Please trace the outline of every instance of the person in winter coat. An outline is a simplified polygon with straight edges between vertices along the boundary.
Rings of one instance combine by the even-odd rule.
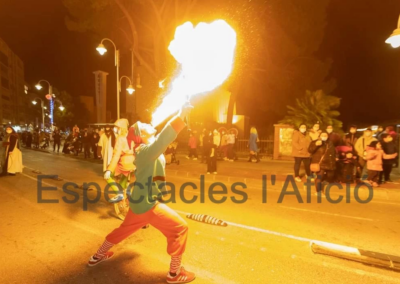
[[[385,131],[379,134],[381,135],[377,136],[378,140],[381,141],[383,140],[383,136],[384,134],[388,134],[392,136],[393,140],[396,141],[397,137],[397,132],[396,134],[395,130],[393,126],[387,126],[385,129]]]
[[[328,140],[329,134],[326,132],[322,132],[320,136],[317,140],[311,142],[308,150],[311,155],[311,164],[319,164],[320,171],[316,173],[317,177],[315,181],[316,193],[320,192],[324,192],[324,188],[325,182],[331,183],[334,182],[334,177],[336,166],[336,150],[332,142]]]
[[[392,155],[398,153],[398,148],[391,135],[387,133],[385,133],[381,136],[382,140],[381,142],[382,148],[382,149],[386,155]],[[393,166],[393,165],[397,163],[397,159],[396,158],[390,159],[383,158],[383,170],[384,171],[380,172],[379,183],[383,183],[383,176],[384,178],[384,182],[386,183],[390,183],[392,182],[390,178],[391,173]]]
[[[56,148],[57,145],[57,152],[59,152],[61,141],[61,136],[58,130],[57,129],[54,133],[53,138],[54,142],[53,147],[53,152],[55,152]]]
[[[91,139],[90,134],[86,131],[84,131],[82,138],[82,142],[84,150],[84,158],[90,158],[90,147]]]
[[[318,122],[314,124],[312,128],[309,132],[309,135],[312,141],[314,141],[318,140],[318,137],[319,139],[321,133],[320,126],[319,122]]]
[[[303,163],[306,173],[307,177],[311,177],[310,164],[310,154],[308,150],[311,140],[310,136],[306,132],[308,127],[304,124],[300,124],[299,130],[294,130],[292,138],[292,156],[294,157],[295,161],[294,167],[295,179],[297,182],[301,182],[300,173],[299,174],[301,163]]]
[[[136,168],[134,164],[135,159],[134,154],[134,143],[132,140],[128,145],[128,131],[129,123],[127,119],[118,119],[114,124],[117,129],[118,136],[116,140],[115,146],[113,150],[113,155],[111,160],[104,175],[104,177],[111,188],[117,195],[110,199],[109,202],[113,203],[121,201],[124,197],[123,192],[119,191],[127,189],[130,180],[132,175]]]
[[[189,159],[193,157],[193,160],[197,160],[197,140],[195,135],[193,134],[195,133],[190,133],[189,136],[188,146],[189,148],[189,155],[185,157],[188,159]]]
[[[207,170],[207,174],[214,173],[212,174],[217,174],[217,148],[215,144],[211,144],[208,154]]]
[[[33,133],[29,132],[27,134],[26,146],[27,148],[31,148],[32,144],[32,138],[33,140],[32,134]]]
[[[355,145],[355,150],[359,158],[359,163],[362,169],[361,177],[362,181],[366,179],[368,175],[368,171],[366,165],[366,156],[367,152],[366,151],[369,144],[374,141],[378,140],[372,136],[372,131],[369,127],[368,129],[364,131],[364,133],[362,137],[358,139]]]
[[[383,171],[383,159],[394,159],[396,158],[398,154],[396,153],[389,155],[385,154],[385,153],[382,149],[382,144],[378,141],[374,141],[369,144],[366,151],[367,153],[366,155],[368,174],[367,182],[371,184],[372,186],[377,187],[380,185],[376,182],[378,182],[380,173],[381,172]]]
[[[72,130],[73,135],[74,137],[78,137],[79,135],[80,130],[78,126],[76,125],[75,125]]]
[[[208,134],[206,129],[203,129],[202,133],[200,135],[199,142],[199,146],[201,157],[201,163],[207,163],[207,157],[205,149],[205,140],[207,139],[206,136]]]
[[[228,134],[224,131],[222,131],[221,134],[221,140],[220,149],[222,156],[223,160],[228,161]]]
[[[234,148],[236,137],[235,131],[231,130],[229,134],[227,134],[227,155],[228,161],[233,162],[234,162],[235,156],[234,152]]]
[[[360,172],[361,169],[359,165],[358,158],[359,157],[355,156],[352,150],[350,150],[346,152],[341,152],[340,155],[341,157],[337,163],[338,180],[342,183],[354,183],[355,181],[355,172]]]
[[[15,171],[10,169],[9,164],[10,155],[12,154],[14,150],[19,148],[18,141],[18,135],[12,127],[12,126],[8,125],[6,128],[6,132],[7,136],[6,137],[3,141],[2,144],[5,149],[2,165],[2,174],[0,175],[6,176],[7,174],[10,175],[15,175]],[[22,167],[22,164],[18,166]]]
[[[213,134],[213,144],[216,145],[217,153],[221,151],[221,136],[220,132],[216,129],[214,129]]]
[[[336,148],[337,145],[338,147],[341,142],[341,137],[338,133],[334,132],[333,126],[332,125],[328,125],[326,129],[326,131],[329,135],[329,141],[331,141]]]
[[[260,161],[258,154],[258,148],[257,143],[259,140],[257,131],[255,127],[252,127],[250,131],[250,135],[248,145],[250,153],[250,156],[248,162],[252,162],[254,157],[256,159],[256,163],[259,163]]]
[[[171,257],[170,268],[166,278],[167,283],[189,283],[195,279],[195,274],[186,270],[181,264],[183,252],[185,252],[188,235],[188,226],[186,221],[176,212],[170,208],[165,203],[158,201],[162,196],[160,189],[166,190],[165,161],[163,154],[168,146],[174,141],[179,133],[185,126],[184,120],[191,108],[187,103],[181,110],[179,114],[170,120],[158,136],[155,136],[156,131],[151,125],[139,122],[136,123],[130,128],[128,136],[128,145],[134,144],[136,171],[136,181],[133,185],[132,195],[129,199],[130,203],[130,209],[122,224],[117,228],[107,235],[105,241],[95,254],[89,260],[88,265],[93,266],[98,264],[111,258],[114,254],[110,250],[113,246],[120,243],[142,227],[148,224],[160,231],[166,237],[167,245],[167,252]]]
[[[98,159],[99,158],[97,154],[97,149],[100,138],[98,129],[95,129],[91,135],[91,147],[94,157],[94,159]]]
[[[103,161],[103,172],[107,171],[107,168],[111,161],[113,154],[113,150],[115,146],[116,142],[116,137],[115,133],[112,128],[108,125],[107,125],[105,129],[105,131],[101,136],[98,145],[97,152],[97,156],[102,157]]]
[[[354,149],[356,143],[359,138],[359,137],[357,134],[357,126],[355,125],[351,125],[349,129],[349,133],[344,136],[343,140],[343,144],[346,146],[350,146]]]

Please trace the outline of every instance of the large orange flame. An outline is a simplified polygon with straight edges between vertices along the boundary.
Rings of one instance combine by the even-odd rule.
[[[163,101],[153,114],[152,119],[153,126],[157,126],[177,110],[193,95],[209,92],[222,84],[228,77],[232,71],[236,44],[236,32],[223,20],[218,20],[209,24],[205,23],[199,23],[195,28],[190,21],[176,28],[175,37],[171,42],[169,48],[170,52],[180,64],[180,71],[171,84],[168,94],[164,97]]]

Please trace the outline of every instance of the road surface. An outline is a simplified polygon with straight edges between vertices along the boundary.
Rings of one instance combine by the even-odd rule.
[[[313,254],[310,248],[310,240],[317,240],[391,254],[399,254],[400,203],[377,201],[366,204],[360,204],[354,201],[350,203],[331,204],[323,200],[320,204],[313,195],[310,203],[299,204],[294,196],[286,196],[282,203],[277,203],[279,192],[268,192],[266,204],[262,202],[261,186],[250,186],[242,191],[248,195],[247,202],[240,204],[233,203],[231,197],[241,200],[242,196],[233,192],[227,182],[227,193],[213,197],[219,199],[226,195],[227,201],[221,204],[213,203],[207,193],[204,197],[204,204],[199,199],[191,204],[184,203],[178,196],[169,206],[181,213],[196,213],[207,214],[230,223],[227,227],[214,226],[186,219],[189,225],[189,239],[183,261],[185,268],[196,273],[197,277],[194,283],[382,283],[400,283],[400,276],[398,272],[331,257]],[[115,217],[112,206],[106,202],[103,196],[98,202],[88,205],[88,211],[83,211],[83,198],[96,198],[96,191],[73,190],[79,194],[79,201],[70,205],[62,199],[73,199],[61,189],[69,181],[80,185],[85,182],[97,182],[103,190],[105,184],[101,176],[102,166],[77,159],[31,151],[23,151],[25,169],[21,175],[0,178],[1,207],[0,238],[2,249],[0,283],[164,283],[170,259],[166,252],[166,241],[162,234],[153,228],[139,231],[113,249],[115,256],[110,260],[90,269],[86,264],[89,258],[99,247],[108,233],[122,223]],[[42,200],[58,200],[58,203],[38,203],[38,174],[31,171],[38,170],[44,175],[58,175],[62,180],[43,179],[42,187],[56,186],[57,190],[42,190]],[[199,186],[199,179],[183,177],[166,177],[179,189],[183,183],[192,182]],[[200,190],[187,188],[183,191],[187,200],[199,195]],[[212,186],[206,175],[205,192]]]

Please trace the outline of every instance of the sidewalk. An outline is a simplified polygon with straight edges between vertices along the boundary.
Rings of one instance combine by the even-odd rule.
[[[270,158],[266,158],[257,163],[253,163],[247,162],[247,159],[240,159],[234,162],[222,161],[217,162],[218,175],[207,175],[207,165],[200,163],[200,159],[195,161],[186,159],[185,155],[177,155],[177,159],[180,161],[180,165],[172,164],[167,166],[167,174],[171,176],[178,176],[199,179],[202,174],[208,180],[212,180],[220,182],[226,182],[230,184],[237,182],[242,182],[249,186],[253,186],[262,189],[262,179],[263,175],[267,175],[267,184],[268,190],[282,191],[286,183],[289,183],[287,188],[289,192],[294,190],[292,184],[295,184],[301,193],[306,191],[306,180],[304,177],[302,183],[297,183],[291,179],[294,175],[293,170],[294,162],[290,161],[273,160]],[[400,202],[400,177],[397,169],[394,169],[392,176],[394,183],[388,184],[384,184],[377,188],[373,188],[373,193],[374,199],[388,200],[398,202]],[[361,199],[365,200],[370,195],[370,189],[365,185],[357,186],[357,192]],[[335,184],[330,190],[333,197],[346,194],[346,184],[342,184],[343,189],[339,189]],[[348,190],[351,196],[355,195],[356,186],[353,183]],[[270,181],[275,174],[275,182]],[[314,186],[311,191],[314,192]],[[303,168],[300,173],[304,172]]]

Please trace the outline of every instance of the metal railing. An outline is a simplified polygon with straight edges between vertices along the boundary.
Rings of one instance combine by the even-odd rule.
[[[274,145],[274,140],[261,140],[257,143],[260,153],[261,153],[268,156],[272,156],[273,155]],[[249,151],[248,144],[248,139],[238,139],[235,146],[236,147],[235,151],[238,152],[247,152]]]

